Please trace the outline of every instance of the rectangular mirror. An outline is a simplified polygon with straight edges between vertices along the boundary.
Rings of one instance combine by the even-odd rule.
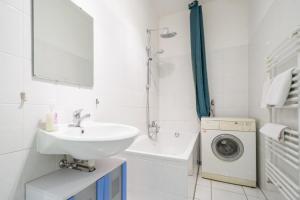
[[[82,86],[93,87],[93,18],[70,0],[32,0],[33,12],[33,76],[42,79],[58,82]]]

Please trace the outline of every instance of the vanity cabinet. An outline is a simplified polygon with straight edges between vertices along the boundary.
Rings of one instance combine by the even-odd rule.
[[[96,171],[90,173],[77,171],[69,169],[63,169],[35,180],[26,184],[26,200],[100,200],[126,200],[126,177],[127,165],[123,160],[115,159],[106,159],[101,161],[97,161],[96,167]]]

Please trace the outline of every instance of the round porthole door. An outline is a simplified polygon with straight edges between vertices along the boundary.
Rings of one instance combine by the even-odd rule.
[[[243,144],[240,139],[232,135],[228,134],[223,134],[221,135],[220,135],[215,138],[214,139],[212,143],[212,150],[215,156],[221,160],[230,162],[238,160],[243,154],[244,152],[244,148]]]

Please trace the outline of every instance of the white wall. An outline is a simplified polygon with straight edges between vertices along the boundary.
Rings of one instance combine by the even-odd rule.
[[[248,117],[248,31],[247,0],[215,0],[213,1],[206,1],[203,5],[204,26],[206,47],[207,63],[209,81],[210,95],[215,101],[216,116],[221,117]]]
[[[255,0],[251,0],[249,3],[249,22],[250,26],[249,33],[249,113],[250,117],[255,117],[258,121],[259,129],[268,119],[268,112],[265,110],[260,108],[260,102],[262,91],[262,86],[266,76],[265,73],[265,58],[282,40],[286,38],[295,27],[300,24],[300,2],[297,0],[269,0],[265,1]],[[259,171],[259,182],[261,187],[270,200],[283,200],[284,198],[280,194],[277,189],[270,184],[267,184],[264,170],[265,164],[265,153],[263,136],[258,135]],[[296,112],[290,110],[281,113],[280,122],[288,125],[293,128],[297,128],[297,121]],[[288,170],[285,166],[281,166],[283,169]]]
[[[159,68],[159,117],[161,125],[161,133],[170,133],[172,134],[176,132],[183,133],[195,133],[199,132],[199,120],[196,113],[195,92],[191,60],[189,16],[188,9],[187,11],[178,12],[174,14],[163,17],[161,17],[159,21],[160,27],[169,27],[171,31],[177,32],[177,36],[169,39],[159,38],[159,48],[160,48],[166,51],[160,56],[158,68]]]
[[[214,1],[204,1],[203,8],[207,63],[210,93],[211,99],[214,99],[216,103],[216,116],[235,117],[248,117],[248,35],[247,0],[216,0]],[[199,121],[196,114],[195,101],[195,93],[191,60],[190,35],[190,28],[189,11],[186,5],[181,12],[177,12],[160,18],[159,23],[161,27],[169,27],[171,31],[175,31],[179,34],[171,39],[159,39],[159,48],[164,49],[165,53],[160,56],[159,71],[159,116],[162,128],[162,132],[195,132],[199,131]]]
[[[57,166],[60,156],[47,156],[36,153],[34,145],[34,138],[38,123],[49,109],[49,104],[54,102],[60,115],[61,122],[70,122],[73,109],[84,108],[87,112],[91,112],[96,120],[131,124],[145,131],[145,110],[146,56],[145,52],[146,40],[145,31],[147,27],[156,27],[156,16],[150,0],[105,0],[101,1],[93,0],[73,0],[94,17],[95,29],[95,85],[93,89],[84,89],[32,80],[31,73],[31,43],[30,0],[0,0],[0,65],[1,69],[0,78],[0,159],[0,199],[24,200],[24,183],[57,169]],[[19,108],[20,100],[19,95],[21,91],[25,91],[28,99],[23,108]],[[96,109],[95,102],[96,97],[100,99],[100,104]],[[153,95],[153,102],[157,95]]]

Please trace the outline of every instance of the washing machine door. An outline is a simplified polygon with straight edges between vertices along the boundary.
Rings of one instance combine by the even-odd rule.
[[[231,162],[238,160],[243,154],[244,152],[244,148],[243,144],[240,139],[232,135],[228,134],[221,134],[213,139],[211,147],[214,154],[217,158],[224,161]]]

